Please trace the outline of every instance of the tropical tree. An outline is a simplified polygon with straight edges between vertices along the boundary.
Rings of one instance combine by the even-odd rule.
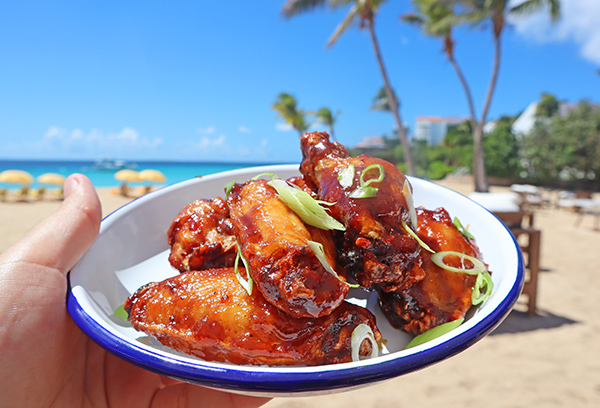
[[[333,9],[346,6],[351,4],[350,10],[343,20],[337,27],[332,35],[327,42],[327,46],[332,46],[339,38],[354,22],[358,22],[360,29],[366,28],[369,33],[371,41],[384,83],[385,88],[398,131],[398,133],[404,152],[404,157],[407,167],[407,173],[411,175],[415,175],[415,167],[412,159],[409,142],[406,133],[402,124],[399,108],[395,103],[392,89],[383,60],[377,37],[375,31],[375,18],[380,6],[386,0],[288,0],[283,7],[282,12],[285,17],[290,18],[307,11],[311,11],[319,7],[323,7],[328,6]]]
[[[440,37],[444,45],[443,49],[453,66],[465,91],[473,125],[473,140],[474,144],[473,163],[473,172],[475,180],[475,191],[484,192],[489,190],[485,163],[483,143],[483,128],[485,124],[497,82],[501,59],[502,41],[502,35],[505,29],[508,15],[525,15],[540,11],[543,7],[548,7],[553,20],[558,19],[560,12],[559,0],[526,0],[512,7],[510,0],[412,0],[416,11],[402,18],[406,21],[419,24],[427,35]],[[469,24],[475,26],[480,26],[490,22],[494,45],[494,57],[491,75],[483,105],[481,115],[477,119],[471,91],[454,55],[455,42],[452,36],[452,29],[460,24]]]
[[[544,118],[550,118],[559,112],[560,103],[553,94],[546,93],[541,93],[540,101],[537,106],[536,111],[536,116]]]
[[[310,125],[306,118],[307,112],[297,107],[297,102],[294,96],[288,93],[282,92],[277,97],[275,102],[271,108],[278,112],[277,117],[283,119],[285,123],[292,126],[299,134],[301,136],[307,131]]]
[[[390,112],[392,111],[392,106],[388,100],[388,94],[384,86],[378,90],[376,95],[373,99],[372,104],[370,108],[373,110],[377,110],[381,111]],[[396,106],[400,107],[400,103],[395,92],[392,91],[392,95]]]
[[[324,124],[329,127],[329,132],[333,140],[336,140],[334,129],[334,125],[338,117],[341,112],[337,111],[335,116],[328,107],[321,107],[323,108],[318,109],[315,114],[316,122]]]
[[[520,140],[520,153],[522,161],[526,164],[527,177],[534,182],[543,183],[569,182],[571,188],[576,186],[596,189],[600,187],[600,132],[600,106],[592,104],[586,101],[580,101],[566,116],[556,115],[544,121],[536,121],[533,130]]]

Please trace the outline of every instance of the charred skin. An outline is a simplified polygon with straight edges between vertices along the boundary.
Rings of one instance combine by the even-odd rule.
[[[472,305],[471,298],[476,276],[462,273],[452,272],[439,267],[431,261],[431,253],[424,251],[422,253],[425,278],[419,282],[405,290],[390,292],[379,291],[379,299],[383,312],[394,327],[405,330],[413,335],[417,335],[440,324],[455,320],[464,316]],[[482,260],[482,256],[474,240],[464,237],[454,225],[452,219],[444,209],[430,210],[417,208],[418,224],[417,234],[434,252],[445,251],[454,251],[466,254]]]
[[[301,139],[301,146],[303,157],[300,170],[308,184],[316,187],[320,199],[335,204],[329,207],[331,215],[346,226],[342,242],[339,259],[348,272],[354,276],[360,285],[366,288],[378,287],[386,291],[401,290],[409,287],[423,278],[424,273],[421,267],[420,246],[403,228],[402,221],[411,224],[407,203],[403,193],[403,189],[406,178],[399,169],[387,161],[363,155],[352,159],[345,148],[336,142],[331,142],[326,132],[311,132],[303,135]],[[385,174],[383,181],[372,184],[379,189],[375,198],[351,198],[349,194],[359,186],[359,178],[365,168],[376,163],[383,167]],[[341,171],[351,165],[355,166],[356,173],[352,186],[345,188],[340,184],[338,177]],[[367,172],[366,179],[371,177]]]
[[[231,219],[243,255],[248,262],[252,279],[267,301],[283,311],[295,317],[319,317],[329,314],[342,303],[349,290],[348,285],[326,270],[308,245],[308,241],[321,242],[328,262],[336,271],[335,246],[329,232],[306,226],[299,217],[280,200],[275,189],[267,184],[266,180],[253,180],[242,185],[236,184],[231,190],[228,199]]]
[[[382,338],[376,326],[374,316],[366,309],[343,301],[330,315],[319,318],[294,318],[267,302],[258,290],[250,295],[240,286],[232,267],[207,270],[186,272],[159,283],[151,283],[141,288],[126,301],[125,309],[134,328],[154,337],[163,344],[176,350],[210,361],[228,362],[236,364],[295,365],[309,365],[332,364],[351,361],[351,335],[356,326],[363,323],[369,325],[374,333],[378,343]],[[364,340],[360,348],[360,356],[371,355],[371,343]]]
[[[233,226],[229,217],[229,210],[225,201],[218,197],[211,200],[203,199],[196,200],[184,207],[173,221],[168,232],[168,242],[171,248],[169,259],[170,264],[181,272],[195,270],[233,266],[237,250]]]

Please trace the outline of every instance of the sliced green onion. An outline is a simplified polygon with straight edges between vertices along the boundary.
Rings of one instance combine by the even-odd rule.
[[[309,240],[307,243],[309,247],[323,266],[325,270],[334,276],[339,280],[349,286],[355,288],[360,286],[357,284],[351,284],[341,279],[337,272],[333,268],[326,259],[324,249],[322,244],[314,241]]]
[[[241,252],[240,244],[236,242],[237,249],[237,253],[234,264],[234,269],[236,277],[240,284],[246,290],[249,295],[252,295],[253,285],[253,281],[250,274],[250,269],[247,261]],[[246,273],[247,279],[245,279],[242,277],[238,267],[239,261],[241,259],[244,265]]]
[[[421,334],[414,337],[405,348],[406,349],[414,347],[423,344],[441,336],[453,330],[462,324],[465,318],[459,318],[459,319],[449,322],[444,323],[430,329]]]
[[[236,182],[236,179],[235,179],[229,183],[228,182],[225,186],[225,197],[227,198]]]
[[[438,252],[431,256],[431,260],[438,266],[442,268],[452,272],[463,273],[474,275],[480,274],[487,271],[485,264],[476,258],[459,252],[453,251],[442,251]],[[469,261],[474,265],[470,268],[459,268],[448,265],[443,261],[446,256],[458,256],[461,260],[461,262],[464,266],[464,259]]]
[[[361,361],[360,351],[360,347],[362,343],[366,338],[371,344],[371,354],[362,359],[368,359],[377,357],[379,354],[379,346],[376,341],[374,334],[370,326],[366,325],[368,324],[360,323],[353,331],[351,337],[351,344],[352,362]]]
[[[321,229],[330,230],[336,230],[345,231],[344,225],[328,214],[322,206],[311,195],[297,187],[292,186],[284,180],[278,179],[274,179],[267,183],[277,190],[279,198],[307,224]]]
[[[454,222],[454,225],[461,234],[467,238],[472,239],[475,237],[469,232],[467,228],[464,227],[458,218],[459,217],[454,217],[453,224]]]
[[[418,225],[416,210],[414,205],[414,201],[411,189],[410,183],[406,179],[403,186],[403,194],[408,208],[407,208],[409,215],[411,223],[416,229]]]
[[[486,272],[479,274],[475,283],[472,294],[472,305],[477,305],[485,301],[491,295],[493,288],[493,282],[490,274],[486,270]]]
[[[406,232],[414,238],[419,244],[422,247],[426,250],[434,254],[435,254],[435,251],[433,250],[423,241],[418,236],[406,223],[403,219],[402,221],[402,225]]]
[[[254,181],[257,180],[262,177],[272,177],[270,178],[275,179],[279,178],[276,174],[269,172],[264,172],[266,173],[261,173],[257,175],[250,179],[250,181]]]
[[[124,308],[124,304],[123,304],[119,306],[113,313],[114,316],[120,318],[127,320],[129,316],[127,312]]]
[[[359,180],[361,184],[348,196],[351,198],[368,198],[375,197],[379,189],[368,185],[372,183],[380,182],[384,179],[385,173],[382,165],[378,164],[373,164],[366,167],[362,172]],[[364,177],[371,169],[377,169],[379,173],[379,177],[365,181]]]
[[[355,169],[354,165],[350,164],[349,166],[344,168],[339,172],[338,176],[338,180],[343,189],[349,188],[351,186],[352,186],[355,174]]]
[[[380,182],[384,179],[385,173],[385,172],[382,165],[380,164],[374,164],[367,166],[362,172],[360,178],[360,186],[365,187],[372,183],[376,182]],[[380,175],[376,178],[370,179],[366,181],[365,182],[364,177],[371,169],[377,169]]]
[[[350,193],[349,197],[352,198],[369,198],[377,196],[378,188],[369,186],[365,187],[360,186]]]

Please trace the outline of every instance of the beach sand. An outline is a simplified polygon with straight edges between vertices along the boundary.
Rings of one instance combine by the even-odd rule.
[[[600,286],[599,269],[600,232],[593,230],[593,216],[587,215],[580,226],[575,226],[577,214],[563,209],[545,208],[536,210],[534,225],[542,231],[541,270],[539,277],[537,314],[531,317],[525,313],[525,296],[518,302],[516,308],[492,334],[458,355],[425,369],[373,386],[354,391],[323,396],[299,398],[279,398],[267,403],[266,408],[339,407],[383,408],[422,407],[491,407],[600,407],[600,397]],[[24,236],[26,232],[60,205],[59,200],[21,203],[0,203],[0,253]],[[130,200],[112,193],[110,188],[99,188],[99,192],[105,216]],[[472,180],[466,179],[445,180],[440,183],[466,195],[472,190]]]

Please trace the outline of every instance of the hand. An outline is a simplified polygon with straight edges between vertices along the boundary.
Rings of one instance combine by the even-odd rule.
[[[23,239],[0,255],[0,394],[3,407],[197,407],[231,407],[243,408],[258,407],[269,400],[226,393],[169,379],[134,366],[108,353],[80,331],[67,312],[66,303],[66,275],[94,241],[98,233],[101,217],[101,206],[93,186],[84,175],[71,175],[64,185],[65,199],[56,213],[47,218]]]

